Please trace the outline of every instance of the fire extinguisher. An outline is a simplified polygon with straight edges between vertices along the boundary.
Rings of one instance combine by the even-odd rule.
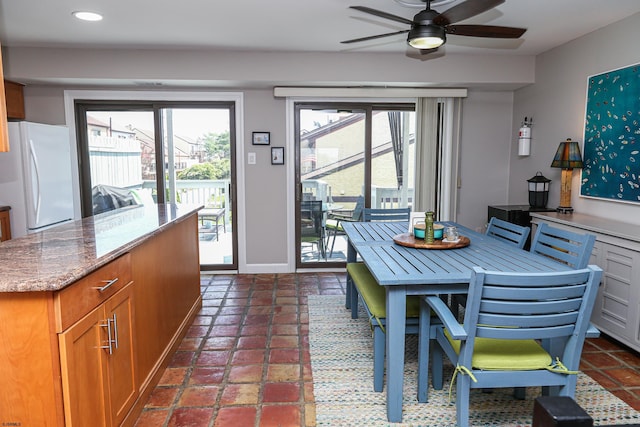
[[[525,117],[519,130],[518,145],[518,156],[530,156],[531,131],[532,119]]]

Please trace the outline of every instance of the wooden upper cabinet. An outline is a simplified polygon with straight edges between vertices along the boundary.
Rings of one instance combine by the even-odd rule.
[[[4,80],[4,88],[6,100],[7,118],[12,119],[25,120],[25,110],[23,90],[24,85],[14,82],[8,80]]]

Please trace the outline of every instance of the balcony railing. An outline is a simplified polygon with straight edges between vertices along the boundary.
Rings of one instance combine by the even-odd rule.
[[[225,207],[225,220],[229,225],[230,215],[230,196],[229,192],[230,186],[230,179],[222,180],[176,180],[176,199],[178,203],[189,204],[200,204],[206,207]],[[156,182],[151,180],[144,180],[142,186],[143,190],[144,188],[156,190]]]

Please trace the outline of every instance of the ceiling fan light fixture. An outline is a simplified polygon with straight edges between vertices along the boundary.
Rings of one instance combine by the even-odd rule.
[[[435,25],[428,25],[424,26],[416,26],[412,28],[408,35],[408,44],[417,49],[433,49],[441,46],[446,40],[445,32],[442,27]]]

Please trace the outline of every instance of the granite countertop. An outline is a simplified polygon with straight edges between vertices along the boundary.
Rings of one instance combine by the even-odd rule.
[[[0,292],[56,291],[61,289],[128,251],[173,223],[178,222],[198,211],[203,206],[166,204],[168,205],[140,205],[124,208],[65,224],[19,238],[0,243]]]
[[[581,228],[593,232],[612,236],[636,242],[640,242],[640,225],[633,224],[624,222],[611,220],[607,218],[584,214],[576,213],[566,214],[555,212],[550,213],[530,213],[533,218],[547,219],[549,221]]]

